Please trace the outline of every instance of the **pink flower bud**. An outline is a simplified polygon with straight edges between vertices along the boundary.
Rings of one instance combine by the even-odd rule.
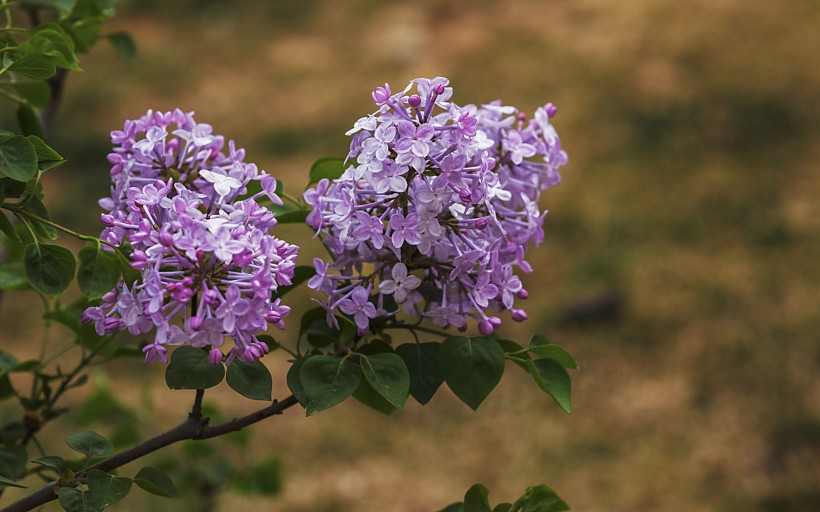
[[[215,366],[221,364],[223,359],[223,353],[218,348],[214,347],[209,353],[209,363]]]
[[[418,107],[420,106],[422,101],[419,95],[411,95],[408,99],[408,104],[412,107]]]
[[[493,326],[489,319],[490,318],[486,318],[479,322],[478,326],[481,333],[487,336],[491,335],[494,330]]]
[[[202,326],[204,321],[202,317],[198,316],[192,316],[190,319],[190,327],[194,330],[199,330]]]
[[[513,320],[517,322],[521,322],[525,321],[528,317],[527,313],[524,310],[520,309],[513,309],[511,313],[511,316]]]

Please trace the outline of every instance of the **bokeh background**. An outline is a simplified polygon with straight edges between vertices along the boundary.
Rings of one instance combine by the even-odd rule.
[[[560,107],[555,122],[570,157],[562,185],[544,194],[542,206],[549,209],[545,243],[530,253],[535,272],[525,277],[530,320],[521,326],[506,326],[503,334],[523,340],[539,331],[571,350],[582,367],[573,374],[573,413],[564,415],[518,368],[511,365],[498,388],[475,413],[442,389],[430,405],[384,416],[352,401],[306,420],[298,409],[253,427],[251,433],[214,444],[184,447],[192,467],[211,476],[182,502],[130,496],[119,510],[431,511],[455,501],[476,481],[489,486],[493,503],[515,498],[528,484],[549,483],[578,511],[784,512],[820,510],[820,206],[820,4],[815,0],[762,1],[756,0],[504,0],[331,1],[123,0],[107,31],[128,30],[138,43],[139,57],[127,64],[103,43],[81,62],[85,72],[71,74],[52,143],[71,163],[49,176],[45,191],[55,219],[93,233],[98,219],[94,201],[107,191],[108,132],[149,109],[181,107],[248,149],[249,159],[285,181],[286,190],[301,191],[313,159],[347,153],[346,128],[373,108],[369,91],[387,81],[397,89],[414,77],[448,76],[458,103],[479,103],[499,98],[528,112],[550,100]],[[68,398],[76,411],[46,429],[46,443],[60,453],[65,433],[90,427],[106,433],[127,423],[132,436],[154,435],[180,419],[193,397],[165,389],[161,371],[131,360],[95,369],[91,383]],[[281,494],[271,499],[218,489],[226,467],[212,458],[217,451],[238,467],[276,456],[282,473]],[[0,337],[4,351],[36,350],[37,299],[31,293],[4,299]],[[239,399],[223,385],[208,400],[211,411],[228,418],[249,411],[256,405]],[[275,395],[285,396],[286,354],[275,353],[265,360],[275,376]],[[110,424],[88,423],[86,416],[103,404],[110,408]],[[280,235],[306,241],[309,230],[290,225]],[[317,249],[308,242],[303,262]],[[293,328],[279,338],[292,343]]]

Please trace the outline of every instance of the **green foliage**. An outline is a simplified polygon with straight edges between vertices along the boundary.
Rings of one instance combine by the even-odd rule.
[[[113,446],[106,438],[95,432],[88,431],[73,434],[66,439],[66,444],[72,449],[86,456],[89,462],[104,459],[112,455],[114,452]]]
[[[81,290],[89,299],[96,299],[112,290],[119,280],[122,270],[120,257],[115,253],[102,250],[99,244],[90,243],[79,252],[79,264],[77,276],[77,280]]]
[[[278,459],[274,458],[268,458],[257,463],[246,470],[237,472],[232,479],[234,489],[243,494],[265,496],[274,496],[281,493],[282,485],[281,466]]]
[[[15,481],[24,471],[28,458],[25,447],[18,445],[6,446],[0,449],[0,486],[7,486],[23,488],[27,487]]]
[[[171,389],[207,389],[217,385],[224,379],[225,371],[223,364],[214,365],[210,364],[207,351],[189,346],[183,346],[176,349],[172,354],[165,373],[166,384]]]
[[[395,408],[402,410],[408,395],[410,382],[407,368],[402,358],[393,353],[382,353],[369,356],[359,355],[359,362],[365,379],[371,388]]]
[[[144,490],[154,495],[166,497],[177,497],[178,493],[174,484],[170,477],[163,471],[154,467],[147,466],[140,469],[133,479],[134,483]]]
[[[106,37],[118,54],[126,61],[133,61],[137,53],[137,47],[132,37],[127,32],[117,32],[106,35]]]
[[[15,135],[4,138],[0,138],[0,172],[12,179],[22,182],[26,182],[32,179],[36,175],[37,169],[37,153],[31,142],[25,137],[21,135]]]
[[[260,361],[248,362],[235,360],[227,367],[226,380],[229,386],[241,395],[254,400],[263,400],[270,401],[272,390],[272,378],[270,373],[266,366]]]
[[[58,496],[60,504],[68,512],[99,512],[124,498],[130,491],[133,482],[130,478],[114,476],[99,470],[90,470],[86,477],[87,492],[71,487],[64,487],[60,488]]]
[[[494,339],[487,337],[481,337],[469,338],[461,336],[451,336],[446,339],[440,348],[439,359],[439,366],[445,381],[457,397],[474,410],[478,408],[480,404],[496,386],[504,373],[505,361],[504,352]]]
[[[313,346],[319,348],[323,348],[334,343],[345,343],[353,339],[356,333],[356,329],[352,322],[346,318],[336,316],[339,328],[329,326],[327,322],[327,313],[322,307],[317,307],[307,311],[302,317],[300,324],[300,337],[306,336],[308,342]]]
[[[418,402],[423,405],[429,402],[444,381],[438,362],[441,343],[433,342],[406,344],[396,347],[395,353],[402,358],[408,370],[409,378],[409,392]]]
[[[306,188],[308,188],[323,179],[335,179],[340,177],[344,171],[344,160],[337,158],[321,158],[314,163],[310,170],[308,184]]]
[[[570,405],[571,383],[569,375],[565,368],[555,361],[544,359],[540,360],[528,361],[527,365],[531,374],[540,388],[546,393],[550,395],[562,409],[569,413],[570,411]]]
[[[301,369],[305,359],[300,359],[294,361],[289,369],[286,377],[287,385],[291,392],[303,408],[306,408],[309,402],[309,399],[301,383]]]
[[[38,291],[46,295],[57,295],[67,288],[74,278],[76,265],[73,254],[69,250],[60,246],[35,243],[26,246],[24,257],[24,263],[26,275],[32,286]]]
[[[469,489],[465,495],[463,502],[454,503],[444,508],[439,512],[564,512],[570,510],[569,506],[549,487],[542,485],[527,488],[524,494],[513,503],[501,503],[492,508],[489,501],[489,492],[487,488],[479,483]]]
[[[307,410],[308,416],[318,413],[340,403],[350,396],[357,388],[362,376],[361,367],[350,361],[349,357],[318,355],[308,358],[303,362],[300,372],[300,381],[308,399]]]

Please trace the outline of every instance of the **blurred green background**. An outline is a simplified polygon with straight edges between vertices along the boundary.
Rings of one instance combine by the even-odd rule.
[[[574,353],[582,368],[573,374],[573,414],[563,414],[513,365],[492,396],[474,414],[443,390],[427,408],[414,406],[388,417],[351,402],[306,420],[296,409],[254,427],[250,437],[214,446],[235,462],[277,456],[283,472],[282,493],[270,502],[231,491],[208,495],[201,510],[364,511],[430,511],[457,500],[473,482],[487,484],[494,502],[512,499],[530,484],[549,483],[579,512],[629,511],[804,512],[820,510],[820,122],[820,4],[815,0],[768,2],[756,0],[624,0],[491,0],[343,1],[124,0],[108,31],[129,30],[140,51],[129,65],[103,44],[80,62],[85,71],[70,76],[52,145],[71,161],[45,183],[52,216],[68,226],[97,231],[96,199],[107,192],[108,132],[149,109],[183,108],[248,149],[250,161],[285,181],[286,190],[301,191],[311,162],[321,156],[344,156],[349,142],[344,133],[356,119],[374,109],[368,92],[387,81],[398,89],[415,76],[449,76],[458,103],[480,103],[499,98],[528,112],[550,100],[560,107],[555,122],[570,157],[562,185],[545,193],[541,207],[549,208],[545,244],[529,253],[535,272],[526,276],[528,323],[505,326],[504,336],[522,339],[541,331]],[[142,436],[157,433],[181,418],[192,397],[165,389],[161,370],[126,361],[98,370],[87,389],[108,390],[135,411],[128,419]],[[37,350],[27,321],[37,322],[37,299],[20,293],[4,300],[0,344],[18,351]],[[211,407],[230,417],[253,409],[223,386],[210,395]],[[62,435],[84,424],[76,415],[46,428],[50,446],[62,451]],[[176,510],[182,503],[129,497],[119,510]],[[275,352],[266,360],[276,377],[274,395],[285,396],[286,356]],[[309,239],[310,231],[296,225],[280,233],[294,241]],[[300,259],[309,263],[315,241]],[[80,404],[83,390],[70,398]]]

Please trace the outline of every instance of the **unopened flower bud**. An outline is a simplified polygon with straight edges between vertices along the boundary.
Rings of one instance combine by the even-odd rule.
[[[411,95],[408,99],[408,104],[412,107],[418,107],[420,106],[422,101],[419,95]]]
[[[209,353],[209,363],[215,366],[221,364],[223,359],[223,353],[218,348],[214,347]]]
[[[199,330],[202,326],[204,321],[202,317],[198,316],[192,316],[190,319],[190,327],[195,330]]]
[[[488,317],[479,322],[478,326],[481,333],[487,336],[491,335],[494,330],[493,326]]]
[[[524,310],[520,309],[513,309],[511,313],[511,316],[513,320],[517,322],[521,322],[525,321],[528,317],[528,316]]]
[[[101,214],[100,216],[102,224],[108,227],[112,227],[113,226],[115,221],[115,217],[113,215],[107,214]]]
[[[557,112],[557,106],[550,102],[545,107],[546,112],[548,116],[550,118],[555,116]]]
[[[529,294],[527,290],[523,288],[516,293],[518,294],[516,294],[518,298],[523,300],[528,298],[529,296]]]
[[[482,218],[477,219],[475,223],[475,227],[478,229],[482,229],[486,228],[489,222],[486,217],[482,217]]]

